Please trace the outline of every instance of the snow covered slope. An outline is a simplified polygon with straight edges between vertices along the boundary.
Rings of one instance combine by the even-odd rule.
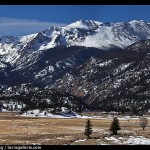
[[[0,52],[1,60],[13,64],[17,61],[20,56],[21,58],[21,54],[26,52],[27,51],[33,52],[46,50],[54,47],[61,46],[81,46],[98,48],[107,50],[114,47],[123,48],[124,48],[132,44],[137,41],[150,39],[150,23],[140,20],[139,21],[135,20],[128,22],[106,23],[90,20],[79,20],[65,27],[60,27],[52,26],[45,30],[41,32],[34,34],[23,36],[21,37],[3,36],[0,37]]]
[[[65,27],[51,27],[41,32],[41,36],[43,36],[49,38],[49,40],[40,45],[39,49],[42,50],[60,45],[69,46],[82,46],[99,48],[104,49],[108,49],[114,47],[124,48],[132,44],[137,41],[141,40],[145,40],[150,38],[150,24],[142,20],[136,21],[138,20],[134,20],[129,22],[105,23],[99,22],[98,21],[88,20],[79,20]]]

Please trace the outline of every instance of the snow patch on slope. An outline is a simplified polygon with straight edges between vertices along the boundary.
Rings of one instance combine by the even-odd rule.
[[[55,70],[53,66],[47,66],[47,67],[38,73],[35,77],[36,78],[42,77],[48,74],[49,73],[53,73]]]
[[[119,137],[117,138],[112,136],[110,137],[105,137],[105,140],[110,141],[111,141],[116,144],[119,145],[150,145],[150,139],[146,138],[142,136],[136,136],[138,137],[130,136],[128,137],[130,138]]]

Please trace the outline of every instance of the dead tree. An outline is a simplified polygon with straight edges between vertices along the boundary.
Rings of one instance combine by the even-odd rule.
[[[140,125],[143,129],[144,130],[146,126],[147,128],[148,124],[148,119],[146,117],[142,117],[141,119],[140,117],[139,123]]]

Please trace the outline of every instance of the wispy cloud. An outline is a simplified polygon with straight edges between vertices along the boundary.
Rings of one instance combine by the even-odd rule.
[[[18,36],[30,34],[38,32],[43,30],[53,25],[56,26],[66,26],[66,24],[61,23],[47,22],[43,22],[38,20],[34,20],[22,19],[14,18],[0,17],[0,36],[7,35],[14,36]]]

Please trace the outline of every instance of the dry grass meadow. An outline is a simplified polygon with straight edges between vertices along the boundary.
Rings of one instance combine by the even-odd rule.
[[[77,140],[86,138],[84,135],[84,131],[86,119],[82,119],[74,118],[70,119],[39,118],[23,117],[19,116],[15,116],[15,113],[0,113],[0,145],[29,145],[33,144],[46,145],[60,145],[69,144],[73,145],[78,143],[73,143]],[[82,142],[80,142],[80,145],[96,145],[96,139],[98,139],[102,141],[104,141],[104,137],[109,135],[110,134],[109,129],[111,123],[111,119],[90,119],[92,123],[93,126],[93,130],[92,139]],[[145,128],[144,132],[140,126],[139,127],[138,119],[130,119],[130,121],[124,120],[120,120],[121,129],[118,133],[122,135],[122,136],[137,135],[141,135],[150,139],[150,126],[148,123],[148,127]],[[149,122],[150,124],[150,119]]]

